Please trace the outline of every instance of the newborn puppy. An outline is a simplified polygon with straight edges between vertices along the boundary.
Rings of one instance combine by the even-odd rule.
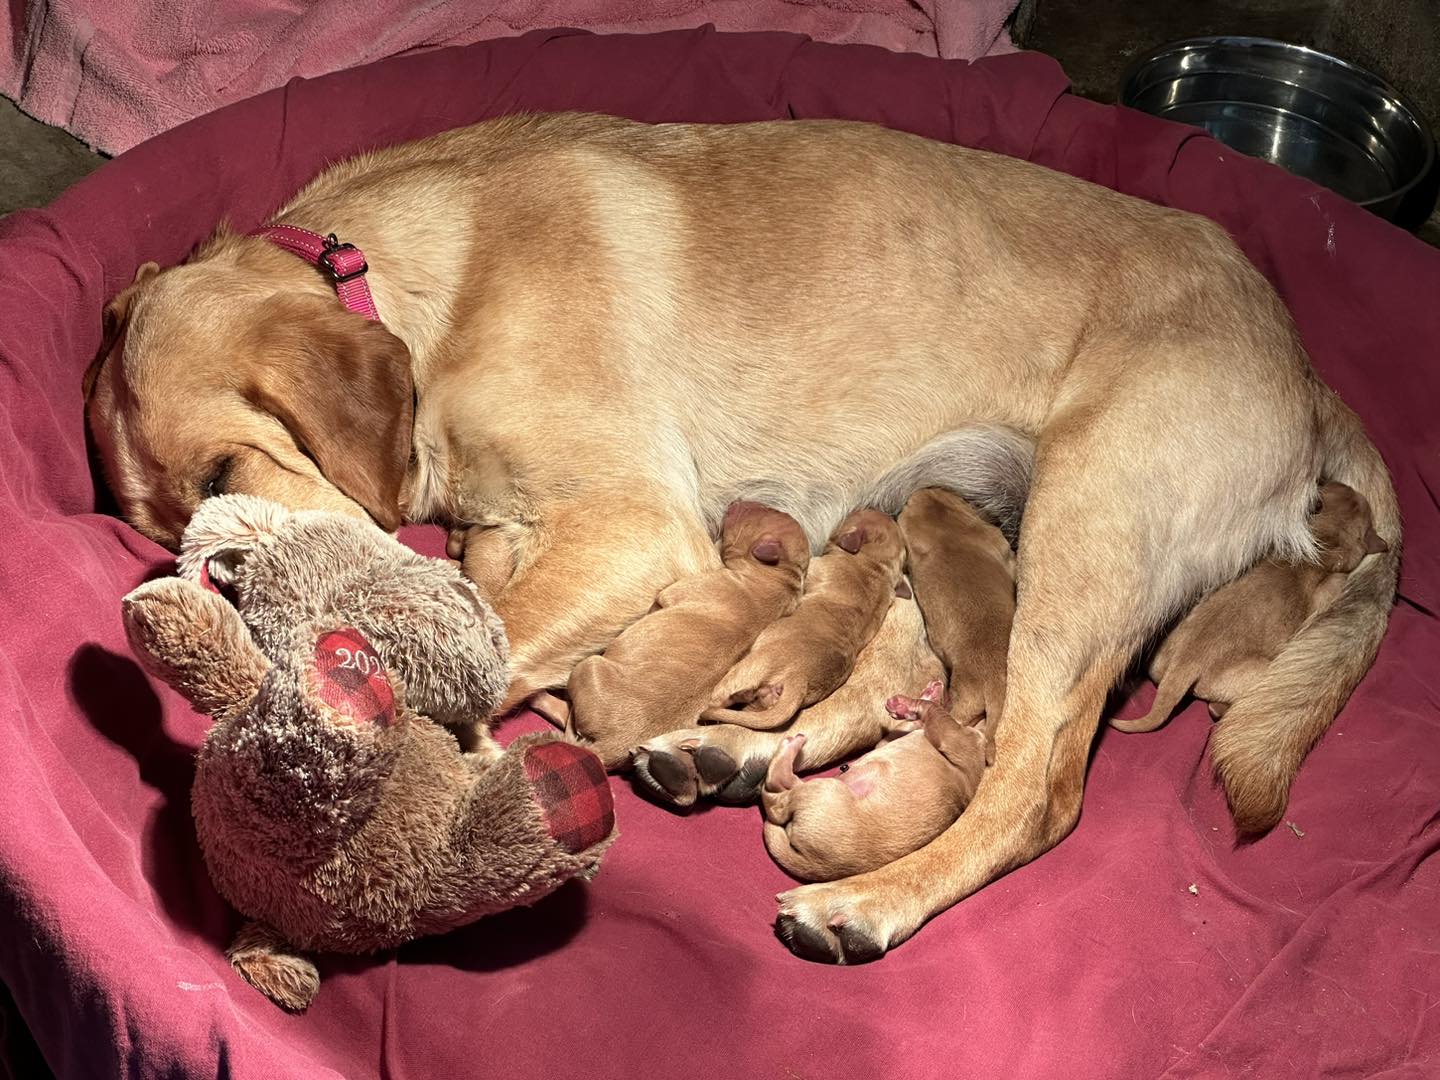
[[[786,514],[749,501],[731,504],[722,522],[721,555],[724,567],[680,580],[659,593],[655,609],[617,637],[603,655],[589,657],[576,666],[568,683],[570,731],[599,754],[608,769],[627,762],[629,749],[645,739],[695,721],[717,682],[750,647],[764,628],[796,609],[810,559],[808,542],[800,526]]]
[[[874,870],[927,844],[955,821],[973,796],[987,763],[993,759],[992,744],[980,727],[957,723],[939,701],[942,685],[934,681],[919,699],[896,695],[886,705],[893,718],[889,740],[857,761],[838,777],[801,781],[794,772],[795,759],[806,739],[802,733],[787,737],[771,762],[762,791],[765,845],[776,862],[798,879],[822,882]]]
[[[1345,577],[1367,554],[1387,552],[1389,546],[1374,530],[1369,505],[1363,496],[1343,484],[1327,483],[1321,487],[1321,505],[1311,518],[1311,530],[1320,547],[1319,563],[1291,563],[1269,558],[1202,599],[1163,641],[1151,661],[1150,674],[1158,686],[1150,714],[1134,720],[1111,719],[1110,726],[1126,732],[1150,732],[1164,725],[1187,693],[1208,702],[1211,715],[1217,719],[1260,676],[1307,619],[1329,605],[1342,591]]]
[[[749,652],[717,685],[701,720],[708,723],[729,723],[760,730],[779,728],[800,710],[824,699],[845,683],[855,665],[857,655],[879,630],[903,575],[905,548],[895,521],[879,511],[861,510],[849,515],[832,536],[824,552],[811,566],[804,595],[794,613],[765,629]]]
[[[986,521],[960,497],[944,489],[928,488],[911,495],[897,520],[909,553],[910,577],[931,645],[947,669],[952,714],[964,724],[985,716],[985,730],[992,739],[1004,701],[1009,637],[1015,610],[1015,558],[1009,544],[999,529]]]
[[[787,734],[802,733],[807,737],[794,765],[815,771],[877,745],[894,724],[885,707],[886,695],[898,688],[915,695],[930,683],[943,678],[943,667],[929,646],[920,613],[908,583],[902,581],[877,634],[861,651],[849,679],[830,696],[803,711],[782,731],[758,731],[730,724],[711,724],[670,731],[647,741],[634,752],[635,777],[657,797],[678,806],[690,806],[703,796],[734,804],[756,803],[769,763]]]

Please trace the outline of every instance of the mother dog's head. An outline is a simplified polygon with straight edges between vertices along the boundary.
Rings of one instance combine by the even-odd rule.
[[[410,454],[414,402],[410,358],[406,345],[379,324],[344,309],[322,275],[299,259],[261,240],[222,233],[186,265],[163,271],[150,262],[106,309],[103,347],[85,377],[89,420],[109,482],[126,517],[144,534],[173,549],[200,500],[227,491],[263,496],[287,506],[367,514],[389,532],[399,527],[401,490]]]

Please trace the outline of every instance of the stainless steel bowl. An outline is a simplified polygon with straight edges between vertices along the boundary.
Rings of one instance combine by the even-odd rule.
[[[1247,37],[1205,37],[1168,44],[1132,64],[1121,81],[1121,103],[1164,118],[1199,126],[1234,150],[1267,160],[1331,189],[1390,220],[1419,225],[1435,203],[1435,141],[1419,113],[1382,79],[1359,67],[1309,48],[1266,39]]]

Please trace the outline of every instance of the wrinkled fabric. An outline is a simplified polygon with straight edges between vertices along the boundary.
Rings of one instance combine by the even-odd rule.
[[[0,879],[0,973],[60,1076],[715,1077],[883,1078],[1428,1077],[1440,1075],[1440,858],[1440,629],[1440,446],[1434,418],[1440,384],[1440,254],[1335,196],[1176,125],[1073,98],[1053,61],[1023,53],[968,64],[809,42],[793,35],[686,32],[634,37],[549,33],[398,59],[279,89],[186,125],[115,160],[42,209],[0,220]],[[171,571],[168,555],[113,517],[88,464],[79,381],[101,338],[100,309],[145,260],[176,263],[223,217],[247,230],[326,163],[358,151],[507,112],[585,107],[646,120],[738,121],[787,116],[857,118],[1022,157],[1220,221],[1281,292],[1321,373],[1362,416],[1393,470],[1407,529],[1400,598],[1377,663],[1298,777],[1285,828],[1239,848],[1208,764],[1204,707],[1191,707],[1156,735],[1101,735],[1079,828],[1056,849],[935,919],[910,942],[876,964],[839,970],[796,960],[773,938],[774,894],[790,884],[765,854],[754,808],[670,813],[613,779],[620,837],[593,883],[573,883],[536,906],[371,958],[321,957],[322,990],[306,1015],[285,1015],[229,971],[222,953],[239,920],[216,896],[199,858],[187,803],[193,756],[207,721],[142,673],[125,649],[118,600],[145,577]],[[444,541],[433,529],[406,533],[422,550],[439,555]],[[500,730],[504,740],[541,724],[527,715]],[[1151,690],[1118,707],[1141,714]]]
[[[218,107],[285,84],[292,77],[314,77],[393,56],[499,38],[547,27],[572,27],[594,32],[637,33],[711,26],[722,31],[789,31],[825,42],[867,44],[899,51],[967,60],[1014,50],[1005,26],[1018,0],[668,0],[660,4],[631,0],[489,0],[467,3],[445,0],[418,5],[401,0],[377,2],[250,0],[101,4],[88,0],[14,0],[0,11],[0,32],[11,47],[0,51],[0,90],[33,116],[67,130],[98,149],[113,154]]]

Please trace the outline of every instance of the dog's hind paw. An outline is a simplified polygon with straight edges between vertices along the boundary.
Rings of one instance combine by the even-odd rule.
[[[670,733],[647,742],[632,752],[631,763],[638,783],[655,798],[679,807],[693,806],[700,798],[711,798],[728,804],[741,805],[757,802],[771,754],[760,748],[745,754],[739,746],[726,746],[728,733],[721,725]],[[754,741],[755,733],[740,728],[740,737]]]

